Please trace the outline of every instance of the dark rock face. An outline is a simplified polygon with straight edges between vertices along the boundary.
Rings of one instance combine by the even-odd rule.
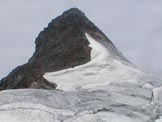
[[[55,19],[50,23],[49,23],[48,27],[41,31],[39,35],[36,39],[36,48],[35,52],[31,58],[29,60],[27,64],[18,67],[14,70],[6,77],[0,81],[0,90],[10,89],[29,88],[56,89],[56,84],[49,83],[46,79],[43,78],[43,74],[46,72],[56,71],[72,67],[86,63],[91,60],[90,54],[91,52],[91,48],[89,47],[89,43],[85,35],[85,32],[89,33],[92,37],[97,38],[101,38],[104,40],[108,40],[111,45],[113,45],[109,39],[91,22],[90,22],[82,12],[76,8],[73,8],[63,13],[63,15],[58,17]]]

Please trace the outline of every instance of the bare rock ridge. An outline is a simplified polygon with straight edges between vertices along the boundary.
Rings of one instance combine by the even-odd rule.
[[[56,84],[51,83],[47,81],[47,80],[43,78],[44,73],[47,72],[56,71],[72,67],[87,63],[91,60],[91,48],[87,39],[85,35],[85,32],[89,34],[95,39],[104,40],[100,43],[104,43],[105,40],[109,43],[108,47],[110,51],[110,52],[114,53],[116,57],[120,57],[121,58],[123,57],[120,53],[108,38],[90,21],[88,19],[84,14],[83,12],[76,8],[73,8],[65,12],[60,16],[50,22],[47,28],[46,28],[42,31],[40,33],[36,39],[35,44],[36,44],[36,48],[34,53],[27,63],[14,69],[7,77],[3,78],[0,82],[0,90],[13,89],[27,88],[50,89],[54,89],[56,88]]]

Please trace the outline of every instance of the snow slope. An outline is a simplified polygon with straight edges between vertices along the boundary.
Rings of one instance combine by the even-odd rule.
[[[161,93],[161,84],[158,79],[152,77],[148,74],[142,71],[128,62],[119,58],[115,58],[111,52],[110,52],[106,46],[101,43],[104,40],[96,40],[86,33],[85,35],[89,41],[92,48],[92,52],[91,54],[92,60],[88,63],[83,65],[68,69],[56,72],[46,73],[44,76],[48,81],[56,83],[58,85],[57,89],[65,91],[83,91],[96,92],[103,91],[107,93],[102,93],[103,95],[106,94],[110,97],[117,99],[121,105],[118,109],[122,111],[122,115],[114,113],[109,112],[106,108],[105,110],[95,114],[95,115],[87,112],[83,112],[76,117],[76,116],[66,122],[71,122],[76,121],[81,122],[85,121],[88,122],[95,121],[100,120],[98,121],[115,122],[121,121],[130,122],[141,122],[150,121],[151,117],[139,115],[141,117],[137,118],[129,117],[125,115],[126,110],[122,110],[125,105],[135,106],[135,109],[141,108],[140,109],[152,112],[151,116],[155,115],[157,116],[153,119],[157,118],[158,114],[161,115],[161,100],[158,99]],[[115,102],[114,105],[115,107]]]
[[[91,53],[92,60],[86,64],[72,68],[56,72],[47,73],[43,76],[49,81],[57,84],[57,90],[37,90],[33,89],[15,90],[8,90],[0,92],[0,122],[67,122],[134,122],[155,122],[155,120],[160,121],[159,118],[162,114],[162,108],[161,89],[161,85],[159,80],[142,71],[133,65],[122,58],[115,57],[113,53],[109,50],[107,46],[102,43],[103,40],[99,40],[92,38],[89,34],[85,34],[89,41],[92,48],[92,55]],[[156,100],[153,101],[154,97]]]
[[[161,116],[160,119],[156,120],[156,122],[161,122],[162,120]]]
[[[107,85],[112,84],[132,83],[140,85],[145,84],[145,77],[148,77],[147,74],[136,68],[132,65],[132,67],[130,63],[128,67],[128,65],[125,65],[124,61],[114,58],[113,54],[103,45],[97,40],[93,39],[88,33],[85,34],[90,43],[90,47],[92,48],[91,57],[91,61],[86,64],[72,68],[67,69],[60,71],[47,73],[43,76],[49,81],[57,84],[57,89],[65,91],[73,91],[83,89],[89,89],[87,90],[93,89]]]
[[[50,91],[44,90],[34,90],[30,89],[26,90],[13,90],[1,92],[0,98],[0,121],[5,122],[54,122],[52,121],[59,122],[103,122],[101,121],[108,122],[154,122],[153,120],[157,120],[160,112],[162,112],[161,108],[160,108],[159,104],[150,104],[150,91],[146,89],[132,85],[124,84],[126,85],[110,85],[107,89],[91,91],[68,92],[58,91],[48,90]],[[156,106],[159,106],[158,111],[153,111]]]

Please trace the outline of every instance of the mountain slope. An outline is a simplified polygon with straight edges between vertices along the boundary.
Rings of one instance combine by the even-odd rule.
[[[132,64],[122,55],[108,38],[91,22],[90,22],[80,10],[75,8],[65,11],[63,15],[56,18],[41,32],[36,40],[36,51],[30,59],[28,63],[17,68],[1,81],[0,88],[1,88],[0,99],[0,121],[6,122],[10,122],[10,119],[15,122],[63,122],[122,122],[154,122],[162,115],[161,81],[142,71]],[[21,88],[40,88],[38,89],[19,89]],[[13,89],[13,87],[20,90],[5,90],[8,89]]]
[[[8,89],[29,88],[35,88],[54,89],[56,86],[56,84],[51,84],[49,83],[42,77],[45,72],[56,71],[63,69],[72,67],[86,63],[91,59],[90,53],[91,49],[89,46],[89,43],[85,35],[85,31],[95,38],[101,38],[102,40],[106,40],[108,44],[108,48],[113,54],[114,52],[114,56],[123,57],[117,55],[121,55],[117,50],[110,40],[96,27],[93,23],[89,21],[85,15],[79,10],[75,8],[67,11],[61,16],[60,16],[55,19],[50,23],[49,23],[48,27],[43,30],[39,35],[36,40],[36,48],[35,52],[31,58],[29,59],[28,63],[22,66],[18,67],[13,71],[5,78],[0,82],[0,90]]]
[[[57,85],[57,89],[67,91],[73,91],[78,90],[84,88],[89,90],[92,88],[100,88],[103,86],[105,87],[106,85],[113,84],[117,84],[130,83],[140,85],[144,85],[146,81],[145,77],[147,77],[147,74],[138,69],[134,66],[125,60],[123,60],[114,57],[114,53],[113,53],[106,48],[110,45],[106,43],[103,46],[100,42],[104,40],[96,40],[89,35],[90,34],[85,33],[86,36],[90,43],[91,49],[92,47],[91,56],[91,61],[83,65],[77,66],[73,68],[70,69],[70,68],[56,72],[50,72],[45,74],[44,77],[46,79],[52,83],[56,83]]]

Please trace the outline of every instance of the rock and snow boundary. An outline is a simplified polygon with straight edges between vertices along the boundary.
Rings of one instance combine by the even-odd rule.
[[[70,68],[56,72],[54,72],[46,73],[44,76],[47,80],[51,82],[55,82],[57,85],[57,89],[65,91],[73,91],[77,89],[82,87],[83,83],[84,85],[89,84],[93,84],[93,82],[89,80],[93,77],[89,77],[90,79],[87,79],[88,82],[86,84],[82,81],[84,80],[86,81],[86,79],[80,79],[84,74],[88,76],[93,76],[93,73],[95,73],[95,70],[93,67],[96,67],[96,65],[106,65],[107,59],[109,56],[110,55],[107,50],[104,46],[94,39],[88,34],[87,33],[85,34],[88,40],[89,40],[90,46],[92,48],[91,55],[91,61],[83,65],[77,66],[73,68]],[[94,81],[94,82],[95,83],[99,82],[98,81]],[[94,71],[92,71],[93,69]],[[84,78],[86,78],[85,76]],[[93,79],[94,80],[94,77]],[[69,80],[71,81],[68,81]]]
[[[14,90],[4,91],[0,93],[0,121],[5,122],[14,122],[80,122],[122,122],[153,122],[156,120],[158,122],[162,121],[159,118],[162,112],[162,102],[159,98],[161,89],[161,87],[156,87],[152,85],[148,85],[151,81],[147,79],[147,74],[136,68],[126,65],[120,60],[113,58],[105,46],[103,45],[86,33],[86,36],[90,43],[90,47],[92,48],[91,61],[83,65],[56,72],[46,73],[44,76],[48,81],[56,83],[58,85],[57,90],[33,90],[35,89]],[[151,93],[155,97],[155,101],[151,101]]]
[[[89,46],[92,48],[91,55],[91,61],[83,65],[74,67],[75,68],[70,68],[60,71],[47,73],[43,76],[50,82],[58,84],[56,89],[66,91],[73,91],[83,89],[95,89],[95,88],[111,84],[112,83],[118,83],[120,84],[124,82],[139,84],[137,81],[140,81],[140,76],[142,75],[146,75],[145,73],[137,69],[122,64],[122,61],[118,61],[117,59],[111,59],[111,55],[106,47],[105,46],[98,42],[100,41],[96,40],[87,33],[85,33],[86,36],[90,44]],[[155,87],[150,84],[146,82],[145,84],[144,82],[142,87],[150,89],[152,89],[152,93],[151,97],[152,101],[153,102],[158,100],[160,95],[162,92],[162,86]],[[114,70],[110,70],[113,69],[114,67]],[[100,73],[100,75],[97,74]],[[113,75],[108,75],[111,74]],[[127,76],[126,78],[124,77]],[[106,78],[108,77],[109,79]]]
[[[53,20],[45,30],[41,32],[36,41],[36,51],[27,65],[20,67],[12,72],[8,77],[4,79],[1,85],[2,90],[6,90],[0,92],[0,122],[77,122],[149,122],[162,121],[158,118],[162,115],[161,82],[157,79],[139,69],[133,65],[121,54],[107,37],[91,22],[86,17],[83,12],[75,8],[72,8],[60,16]],[[57,83],[57,90],[50,90],[51,87],[51,83]],[[8,90],[13,88],[27,88],[28,89]],[[69,50],[76,45],[79,46],[73,50]],[[67,58],[65,55],[69,56],[70,52],[70,57],[77,56],[74,58]],[[57,72],[47,72],[50,71],[56,71],[61,69],[65,69]],[[71,67],[76,65],[76,67],[67,69],[64,67]],[[80,57],[86,57],[80,61]],[[83,65],[79,65],[88,61],[90,61]],[[33,86],[33,82],[38,84]],[[47,88],[48,90],[43,90],[42,88]],[[42,76],[45,71],[44,79]],[[82,31],[86,31],[85,35]],[[81,51],[76,49],[84,49]],[[31,84],[27,82],[31,80]],[[29,89],[29,88],[38,88],[36,89]],[[80,43],[81,40],[85,43]],[[42,62],[40,67],[39,62]]]
[[[112,58],[113,56],[112,55],[106,47],[99,42],[104,40],[97,40],[92,37],[87,33],[85,33],[86,36],[90,44],[89,46],[92,48],[91,55],[91,61],[83,65],[77,66],[73,68],[69,68],[61,71],[45,73],[44,78],[48,80],[50,82],[55,83],[57,84],[57,88],[58,90],[69,91],[73,91],[83,89],[89,89],[87,90],[94,89],[111,84],[117,84],[128,83],[139,84],[137,85],[147,84],[147,82],[145,83],[145,81],[141,82],[141,77],[147,77],[147,74],[137,68],[125,65],[125,64],[121,62],[123,61],[118,59]]]

